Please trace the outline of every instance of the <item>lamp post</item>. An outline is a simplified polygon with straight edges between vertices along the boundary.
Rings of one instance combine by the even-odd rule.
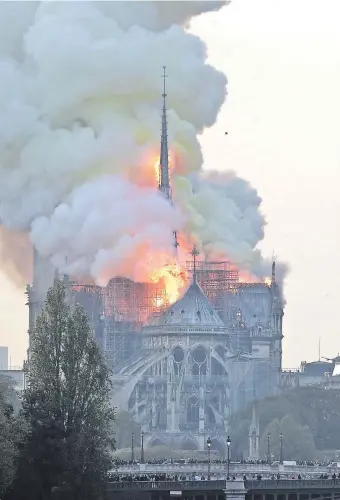
[[[207,440],[208,454],[208,480],[210,480],[211,476],[210,471],[211,473],[211,446],[212,442],[209,436]]]
[[[141,463],[144,464],[144,433],[142,429],[141,434]]]
[[[227,480],[230,480],[230,450],[231,440],[229,435],[227,438]]]
[[[281,431],[280,436],[280,463],[282,466],[283,462],[283,434]]]
[[[131,439],[131,461],[133,464],[134,460],[134,432],[132,432]]]
[[[270,433],[268,433],[267,436],[267,461],[270,466],[270,460],[271,462],[270,457]]]

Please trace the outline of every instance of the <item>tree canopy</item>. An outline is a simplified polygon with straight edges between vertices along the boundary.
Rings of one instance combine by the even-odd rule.
[[[259,402],[255,402],[256,411],[260,424],[260,436],[264,433],[267,426],[275,419],[281,421],[284,417],[288,415],[298,424],[303,427],[307,426],[314,437],[316,451],[321,450],[340,449],[340,434],[339,430],[340,412],[340,390],[329,390],[315,386],[309,386],[293,389],[276,396],[265,398]],[[236,454],[239,454],[248,447],[248,435],[252,412],[252,405],[245,410],[232,416],[230,422],[230,431],[233,437],[233,449]]]
[[[269,433],[270,451],[271,459],[278,460],[280,459],[280,435],[282,432],[283,438],[283,460],[312,460],[315,455],[315,448],[313,436],[308,426],[302,426],[295,421],[291,416],[286,415],[282,420],[275,419],[267,425],[262,435],[260,443],[260,453],[262,457],[267,457],[268,451],[268,435]]]
[[[106,478],[106,473],[112,463],[112,451],[114,447],[113,430],[114,413],[110,406],[110,379],[106,363],[96,343],[84,310],[78,305],[70,304],[66,289],[62,281],[55,281],[54,285],[48,292],[44,309],[38,318],[31,340],[29,367],[29,385],[23,396],[23,415],[30,427],[20,453],[19,469],[13,491],[14,498],[50,498],[53,492],[62,487],[68,489],[74,500],[79,498],[90,499],[101,498]]]
[[[2,496],[14,479],[16,471],[16,461],[18,450],[18,444],[22,436],[23,428],[21,419],[16,416],[14,410],[13,401],[17,401],[17,396],[14,389],[12,381],[7,377],[0,375],[0,496]]]

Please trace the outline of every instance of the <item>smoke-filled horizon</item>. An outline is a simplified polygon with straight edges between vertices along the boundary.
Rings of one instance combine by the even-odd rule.
[[[4,2],[0,4],[0,22],[11,25],[11,30],[0,28],[0,73],[2,84],[0,94],[0,186],[1,254],[5,271],[26,281],[30,243],[61,272],[77,276],[89,276],[104,286],[110,278],[119,275],[139,281],[148,280],[151,274],[174,258],[173,231],[179,232],[183,244],[179,251],[179,258],[194,242],[206,259],[229,259],[236,265],[260,278],[270,274],[270,263],[264,261],[257,246],[264,236],[265,219],[261,211],[261,199],[248,182],[235,175],[227,158],[224,175],[213,170],[218,166],[211,165],[212,172],[202,172],[203,158],[198,138],[204,129],[214,124],[227,94],[227,77],[206,63],[206,47],[198,37],[188,33],[185,28],[192,17],[224,6],[225,2],[196,2]],[[160,70],[167,65],[167,94],[170,164],[174,202],[174,207],[157,190],[157,160],[159,156],[162,84]],[[279,275],[284,273],[285,266],[278,266]]]

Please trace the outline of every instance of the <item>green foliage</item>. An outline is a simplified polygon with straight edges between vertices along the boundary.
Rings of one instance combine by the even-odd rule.
[[[12,400],[18,400],[13,387],[13,384],[9,378],[0,375],[0,495],[1,497],[11,484],[14,478],[16,471],[16,460],[19,442],[23,432],[23,428],[21,420],[15,416]]]
[[[107,366],[95,341],[85,313],[79,305],[69,308],[64,284],[60,281],[56,281],[48,293],[44,310],[38,319],[31,341],[29,388],[24,392],[23,403],[23,415],[31,427],[20,454],[19,471],[13,493],[14,498],[31,498],[40,497],[47,499],[60,487],[69,489],[73,499],[101,499],[105,482],[105,475],[112,463],[111,455],[114,448],[113,429],[114,413],[110,406],[110,394],[111,386]]]
[[[290,416],[286,415],[282,420],[275,419],[266,426],[260,442],[260,453],[263,458],[267,458],[268,452],[268,432],[270,435],[270,456],[276,460],[280,460],[280,434],[282,431],[283,437],[283,456],[285,460],[313,460],[315,457],[315,448],[313,436],[308,426],[301,426]]]
[[[340,449],[340,434],[339,430],[340,412],[340,390],[329,390],[321,388],[317,386],[309,386],[307,387],[300,387],[283,393],[277,396],[269,397],[261,401],[256,403],[256,410],[260,423],[260,434],[262,434],[269,423],[276,419],[280,421],[287,415],[291,416],[299,425],[308,427],[314,437],[316,450]],[[233,449],[235,454],[239,454],[248,447],[248,435],[252,412],[252,408],[248,407],[245,411],[233,416],[230,421],[230,431],[233,437]]]
[[[132,433],[134,433],[134,443],[135,447],[140,446],[140,442],[141,426],[136,422],[134,420],[129,412],[125,411],[120,411],[122,412],[117,413],[114,426],[116,441],[116,449],[122,449],[131,447]]]

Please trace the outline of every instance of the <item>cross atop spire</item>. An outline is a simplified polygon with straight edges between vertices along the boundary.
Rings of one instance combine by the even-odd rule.
[[[193,280],[196,284],[197,281],[196,258],[199,254],[199,252],[196,247],[197,246],[194,246],[191,252],[191,254],[193,258]]]
[[[163,107],[165,107],[165,99],[167,95],[166,92],[166,77],[167,79],[166,70],[166,66],[163,66],[163,76],[162,74],[163,80],[163,95],[162,93],[163,99]]]

